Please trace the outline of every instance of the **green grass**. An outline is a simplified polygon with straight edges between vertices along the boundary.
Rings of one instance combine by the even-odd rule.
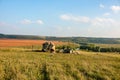
[[[113,47],[116,48],[120,48],[120,44],[96,44],[94,45],[99,46],[105,48],[109,48]]]
[[[120,54],[112,53],[102,53],[86,52],[80,51],[81,54],[60,54],[54,54],[39,52],[33,52],[29,49],[27,48],[17,47],[15,48],[0,48],[0,80],[119,80],[120,78]]]

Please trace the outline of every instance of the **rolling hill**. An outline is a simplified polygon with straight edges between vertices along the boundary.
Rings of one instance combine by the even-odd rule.
[[[60,37],[46,36],[42,36],[28,35],[12,35],[4,34],[0,34],[0,38],[14,39],[26,39],[39,40],[49,40],[62,41],[68,41],[77,43],[81,44],[79,43],[96,43],[109,44],[120,44],[120,38],[102,38],[88,37]]]

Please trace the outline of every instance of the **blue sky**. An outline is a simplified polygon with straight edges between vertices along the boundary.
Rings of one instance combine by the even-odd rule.
[[[0,33],[9,34],[13,34],[32,35],[53,36],[73,36],[92,37],[120,37],[120,0],[0,0]]]

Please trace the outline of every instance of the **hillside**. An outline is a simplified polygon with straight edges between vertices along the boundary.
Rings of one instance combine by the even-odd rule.
[[[35,52],[29,49],[31,49],[32,48],[18,47],[16,48],[0,48],[0,80],[119,80],[120,78],[120,56],[119,54],[115,54],[107,53],[106,54],[91,52],[86,52],[80,51],[80,53],[79,55],[71,54],[61,54],[63,53],[54,54],[39,52]]]
[[[59,37],[45,36],[41,36],[27,35],[14,35],[0,34],[0,38],[14,39],[26,39],[39,40],[49,40],[62,41],[68,41],[78,43],[96,43],[109,44],[120,44],[120,38],[101,38],[87,37]]]

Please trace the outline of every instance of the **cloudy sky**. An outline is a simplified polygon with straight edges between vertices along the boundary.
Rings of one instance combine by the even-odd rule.
[[[7,34],[13,34],[32,35],[51,36],[62,36],[60,37],[67,36],[73,36],[92,37],[119,37],[120,39],[120,0],[0,0],[0,33]]]

